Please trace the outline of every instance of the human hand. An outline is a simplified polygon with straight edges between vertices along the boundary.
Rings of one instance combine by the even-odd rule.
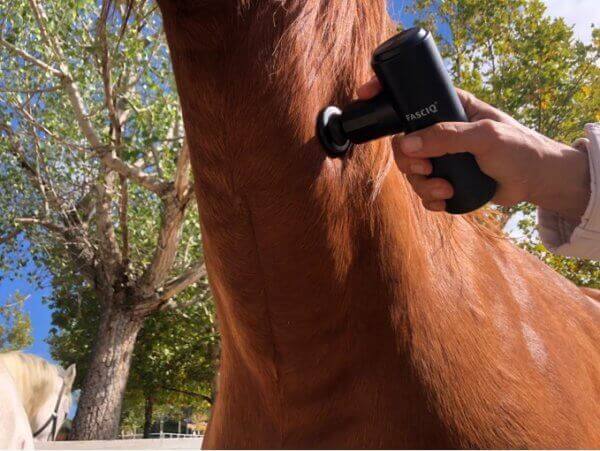
[[[589,163],[585,153],[550,139],[522,125],[508,115],[485,103],[466,91],[456,90],[471,123],[441,123],[407,135],[397,135],[393,140],[394,155],[399,169],[405,173],[414,190],[421,198],[425,207],[433,211],[445,211],[445,201],[453,196],[453,188],[449,182],[440,178],[428,178],[432,171],[431,158],[454,153],[469,152],[474,155],[482,171],[497,181],[498,187],[493,202],[505,206],[511,206],[523,201],[529,201],[573,219],[581,218],[589,200]],[[367,99],[380,92],[381,86],[376,78],[358,89],[359,98]]]

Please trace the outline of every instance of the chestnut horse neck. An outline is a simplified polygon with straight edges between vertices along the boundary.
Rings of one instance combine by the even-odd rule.
[[[349,102],[356,86],[368,78],[371,51],[394,30],[382,0],[159,0],[179,91],[196,185],[206,262],[218,312],[222,347],[219,388],[205,444],[218,448],[343,447],[590,447],[600,443],[598,330],[598,308],[574,286],[538,261],[482,228],[473,219],[426,213],[396,167],[387,141],[361,146],[344,160],[327,158],[314,137],[315,117],[323,105]]]
[[[161,6],[182,105],[200,207],[207,264],[212,267],[213,290],[218,290],[222,278],[227,294],[255,285],[272,299],[290,289],[285,282],[295,281],[294,294],[300,301],[293,308],[301,310],[321,298],[311,293],[315,286],[335,300],[340,299],[360,258],[380,258],[387,232],[402,240],[401,255],[410,259],[413,269],[424,263],[422,246],[438,249],[443,235],[447,239],[471,231],[475,222],[425,213],[401,175],[397,172],[388,140],[361,146],[347,159],[328,159],[314,136],[317,112],[326,104],[343,105],[353,98],[355,88],[371,76],[370,61],[371,51],[394,31],[383,0],[285,1],[221,1],[162,1]],[[244,279],[249,268],[259,268],[268,275]],[[371,283],[382,287],[381,271]],[[240,253],[240,247],[247,251],[247,262]],[[338,308],[337,302],[328,302],[327,307]]]

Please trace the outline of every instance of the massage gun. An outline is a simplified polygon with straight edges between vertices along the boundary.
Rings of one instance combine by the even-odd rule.
[[[419,130],[440,122],[468,122],[467,117],[432,37],[428,31],[420,28],[411,28],[400,33],[379,46],[373,54],[372,67],[383,88],[382,92],[372,99],[365,101],[353,101],[342,110],[331,105],[320,112],[317,124],[317,135],[330,156],[343,156],[356,144],[364,143],[378,138],[403,132],[408,133]],[[446,202],[447,212],[455,214],[467,213],[480,207],[492,198],[496,190],[496,182],[481,171],[473,155],[469,153],[457,153],[432,159],[433,172],[430,177],[444,178],[454,187],[454,196]]]

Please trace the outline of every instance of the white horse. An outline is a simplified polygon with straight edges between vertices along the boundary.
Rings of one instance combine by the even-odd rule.
[[[12,376],[0,361],[0,449],[33,449],[33,438],[28,419],[13,382]]]
[[[69,411],[71,403],[71,392],[76,373],[75,365],[71,365],[67,370],[51,364],[39,357],[18,352],[0,353],[0,448],[33,448],[33,438],[37,441],[45,441],[54,440]]]

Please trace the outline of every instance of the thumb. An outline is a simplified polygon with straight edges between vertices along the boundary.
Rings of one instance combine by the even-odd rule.
[[[490,147],[490,140],[494,136],[486,132],[488,122],[494,122],[485,120],[472,123],[463,123],[453,122],[439,123],[425,129],[408,134],[397,138],[397,147],[405,154],[412,157],[421,158],[426,158],[439,157],[446,154],[451,154],[465,152],[469,152],[475,155],[480,154]]]

